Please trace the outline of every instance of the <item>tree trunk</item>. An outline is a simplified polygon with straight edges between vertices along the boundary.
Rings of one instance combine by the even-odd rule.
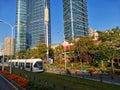
[[[111,68],[113,75],[115,73],[114,69],[113,58],[111,61]]]

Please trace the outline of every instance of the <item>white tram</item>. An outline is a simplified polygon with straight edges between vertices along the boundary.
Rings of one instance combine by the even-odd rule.
[[[17,60],[12,60],[12,67],[17,68],[23,69],[27,71],[36,72],[43,72],[44,71],[43,67],[43,63],[42,59],[15,59]],[[9,66],[10,64],[10,59],[9,61]]]

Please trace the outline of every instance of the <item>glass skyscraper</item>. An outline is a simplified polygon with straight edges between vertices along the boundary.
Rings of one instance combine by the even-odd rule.
[[[16,51],[24,50],[28,49],[32,49],[33,48],[40,43],[46,43],[46,30],[44,21],[44,17],[45,15],[44,10],[46,6],[46,4],[49,10],[50,13],[50,0],[17,0],[17,21],[16,26],[17,24],[16,40]],[[50,25],[50,21],[49,19],[48,26],[48,39],[50,45],[51,43],[51,32]],[[23,40],[24,37],[24,42],[20,42]],[[25,28],[20,28],[20,27],[24,27]],[[49,16],[50,18],[50,14],[49,12]]]
[[[16,51],[25,50],[26,48],[26,25],[27,27],[26,23],[27,21],[26,14],[27,16],[26,9],[27,11],[26,6],[26,0],[17,0],[16,4],[17,3],[16,21],[16,25],[15,38],[15,53]]]
[[[86,0],[63,0],[63,4],[64,18],[64,30],[65,38],[66,40],[71,39],[73,39],[82,36],[88,36],[88,20],[87,11],[87,7]]]

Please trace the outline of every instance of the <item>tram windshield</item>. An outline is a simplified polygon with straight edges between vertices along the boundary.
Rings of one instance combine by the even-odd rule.
[[[38,62],[35,63],[34,67],[42,68],[43,63],[38,61]]]

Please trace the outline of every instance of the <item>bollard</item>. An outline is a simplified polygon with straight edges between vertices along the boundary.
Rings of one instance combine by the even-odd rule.
[[[100,76],[100,80],[102,83],[102,76]]]

